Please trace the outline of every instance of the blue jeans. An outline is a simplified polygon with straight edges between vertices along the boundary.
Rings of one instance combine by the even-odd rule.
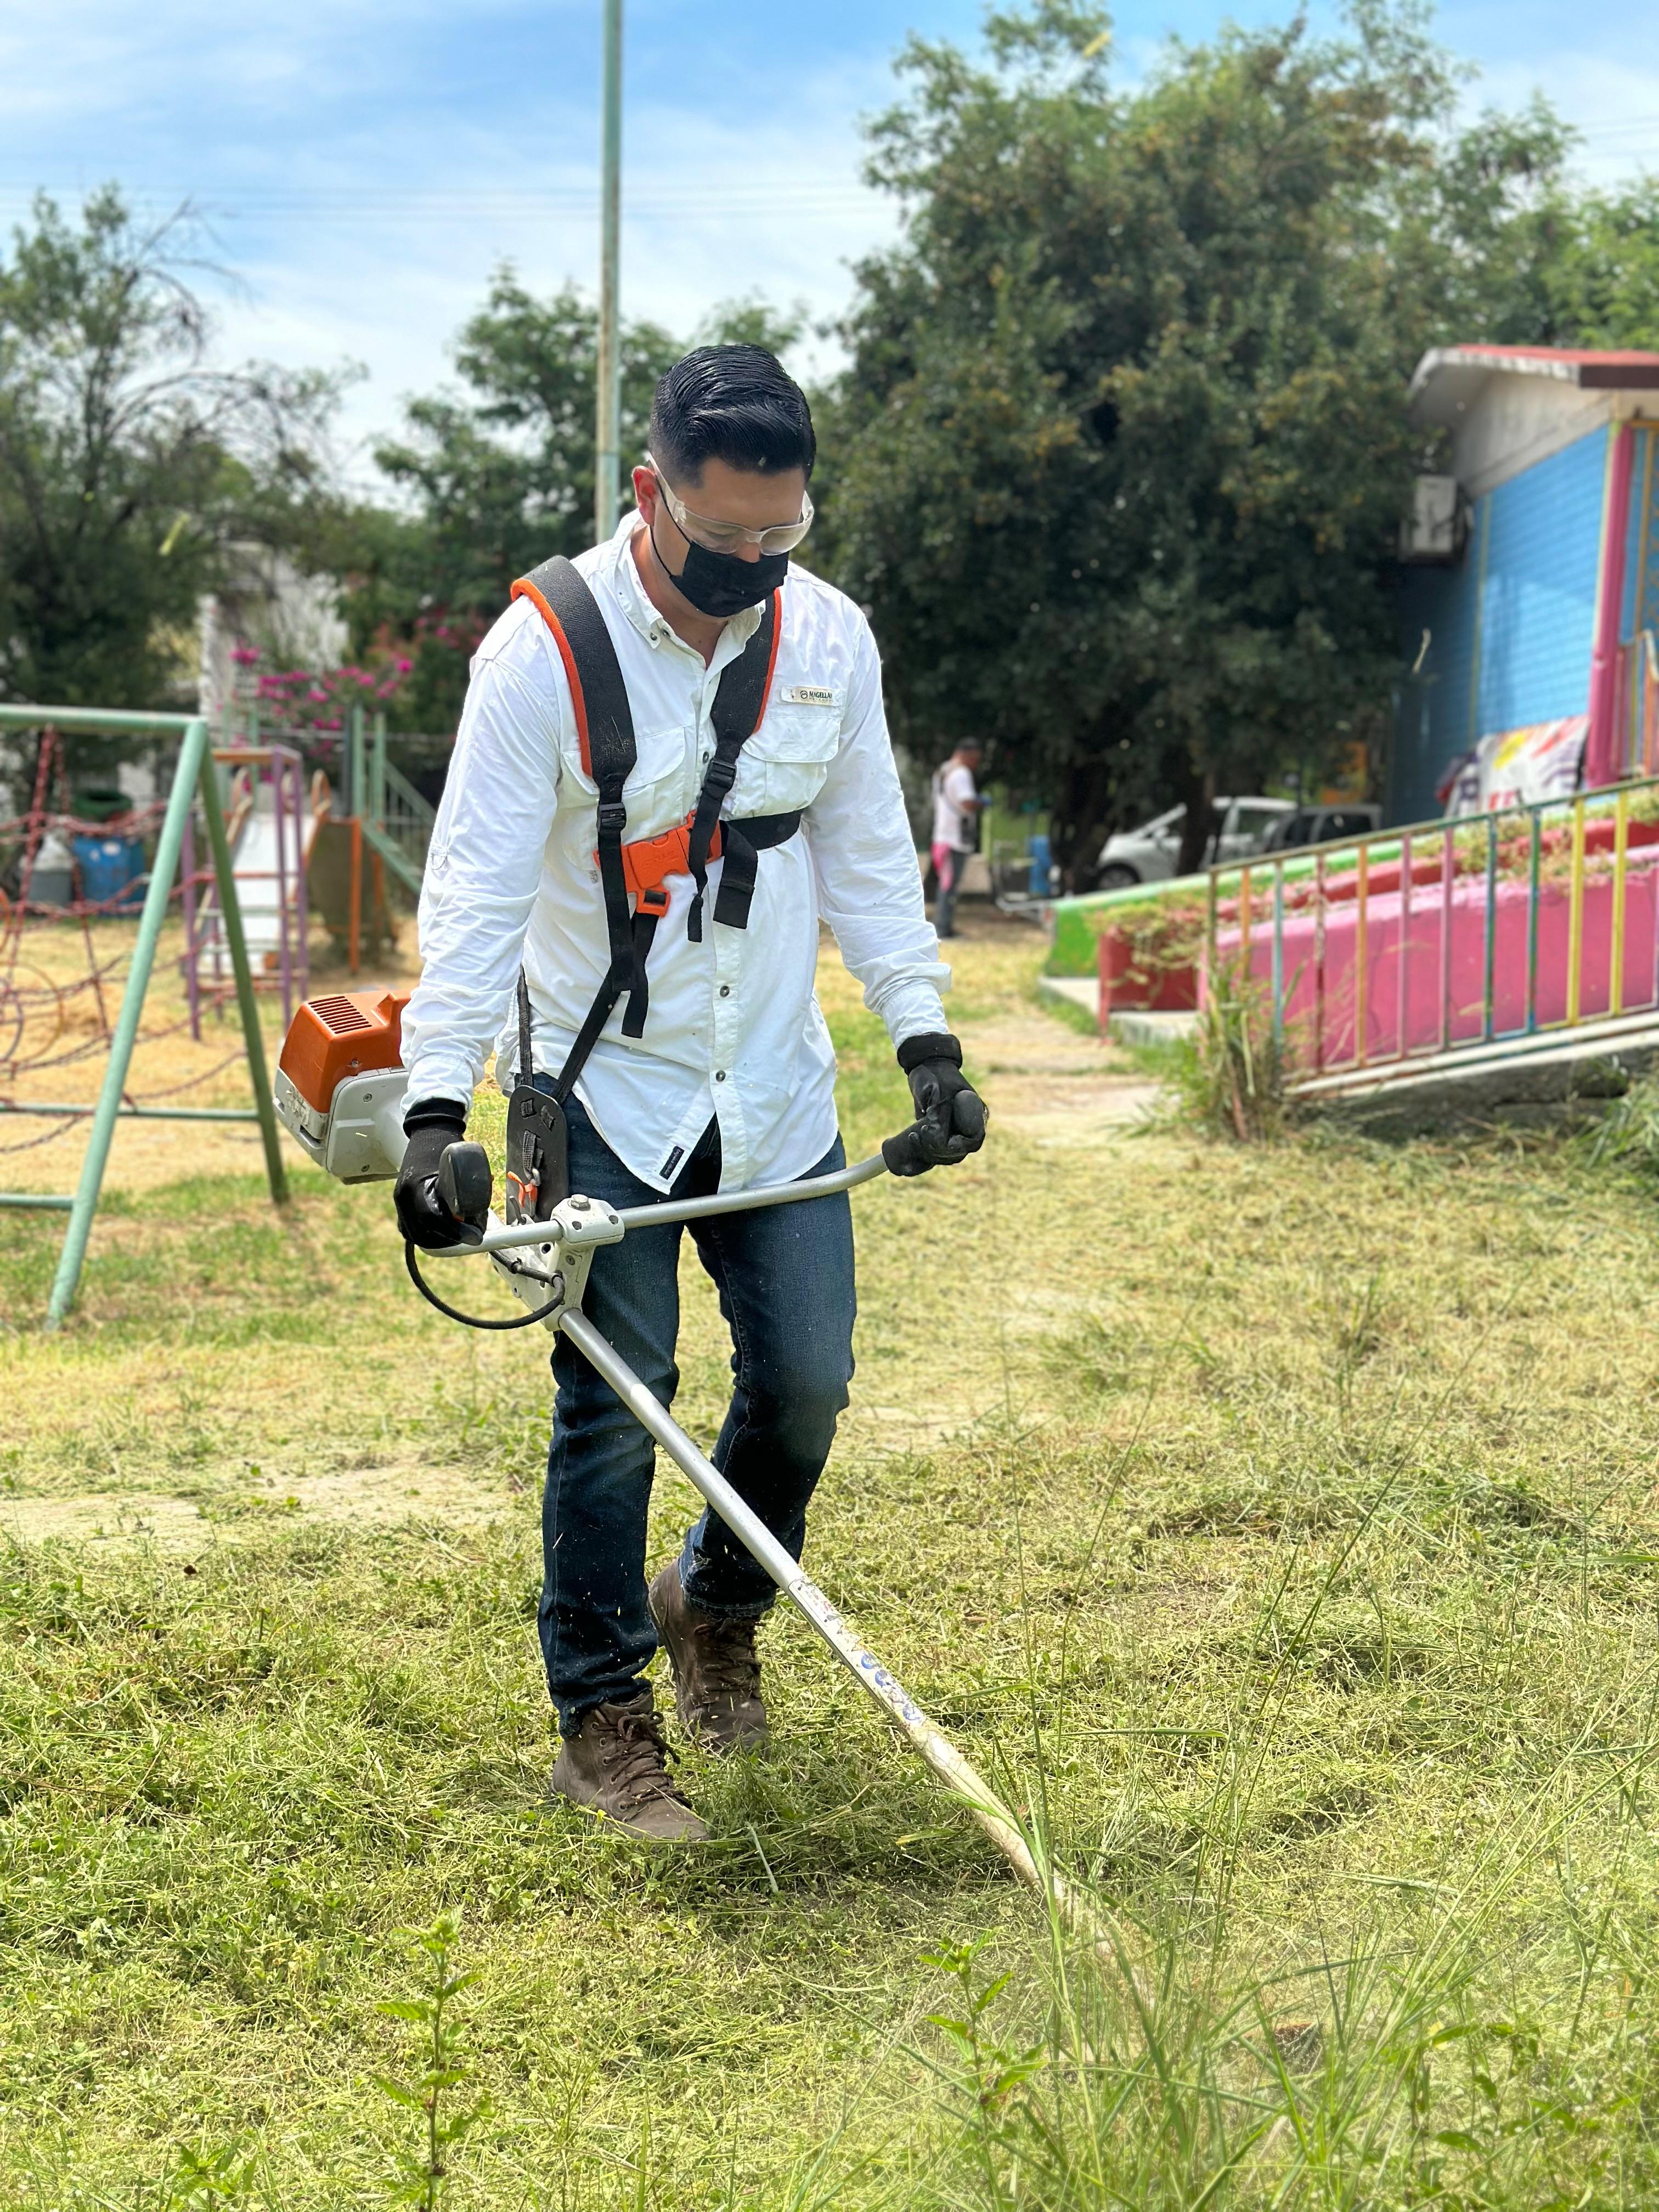
[[[689,1227],[732,1335],[733,1396],[711,1460],[795,1557],[801,1555],[807,1507],[848,1398],[855,1301],[850,1205],[846,1194],[691,1223]],[[550,1692],[565,1734],[590,1707],[635,1695],[658,1644],[646,1601],[647,1517],[655,1446],[610,1388],[562,1336],[552,1357],[557,1392],[544,1507],[544,1583],[538,1620]],[[677,1268],[682,1224],[630,1231],[594,1255],[582,1310],[666,1407],[672,1403],[679,1376],[673,1359],[680,1316]],[[732,1617],[758,1618],[775,1599],[772,1581],[708,1510],[688,1532],[679,1561],[685,1595],[700,1608]],[[659,1200],[610,1150],[574,1097],[566,1102],[570,1188],[622,1207]],[[713,1122],[672,1188],[675,1199],[713,1192],[720,1177],[718,1131]],[[846,1162],[839,1138],[811,1174],[830,1173]]]

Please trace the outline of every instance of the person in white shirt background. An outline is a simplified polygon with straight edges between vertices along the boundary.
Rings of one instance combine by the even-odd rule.
[[[720,781],[713,710],[722,678],[772,622],[763,704],[721,803],[721,823],[766,833],[745,924],[720,919],[721,858],[665,881],[667,904],[646,958],[648,1000],[637,1036],[611,1012],[567,1095],[569,1188],[621,1206],[830,1172],[845,1160],[836,1128],[834,1051],[813,992],[821,917],[895,1045],[919,1115],[912,1172],[958,1162],[982,1144],[986,1121],[939,1001],[949,979],[928,922],[883,708],[878,656],[868,623],[850,599],[788,560],[809,525],[815,437],[805,395],[760,347],[696,349],[659,383],[646,462],[632,472],[637,511],[574,563],[616,652],[638,751],[623,790],[629,842],[689,830],[701,797]],[[434,1247],[460,1234],[436,1193],[442,1151],[458,1139],[492,1045],[498,1082],[552,1093],[614,959],[597,858],[599,792],[561,643],[531,578],[479,647],[433,838],[419,917],[423,974],[404,1017],[408,1147],[394,1198],[405,1236]],[[544,1522],[540,1639],[562,1739],[552,1787],[653,1840],[700,1838],[705,1828],[669,1778],[647,1665],[666,1644],[681,1722],[712,1750],[759,1743],[767,1731],[754,1637],[774,1588],[716,1517],[705,1512],[647,1589],[645,1544],[653,1446],[611,1390],[561,1337]],[[734,1393],[713,1460],[795,1555],[851,1379],[854,1288],[850,1207],[845,1194],[690,1225],[732,1334]],[[595,1253],[585,1310],[666,1406],[677,1388],[678,1225],[665,1225]],[[532,1066],[522,1066],[513,1006],[520,967],[528,995]]]
[[[935,907],[936,933],[941,938],[954,937],[955,897],[967,860],[975,848],[975,818],[984,804],[977,793],[975,775],[983,750],[976,739],[960,740],[951,757],[935,771],[932,782],[934,812],[931,851],[938,886]]]

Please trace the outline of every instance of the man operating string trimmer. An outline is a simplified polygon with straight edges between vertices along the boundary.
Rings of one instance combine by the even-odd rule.
[[[438,1187],[443,1151],[459,1138],[491,1042],[509,1106],[509,1188],[533,1212],[532,1170],[514,1170],[514,1128],[542,1132],[520,1160],[568,1148],[568,1187],[619,1207],[820,1175],[841,1167],[831,1042],[813,994],[820,916],[893,1040],[918,1112],[904,1173],[958,1162],[983,1142],[986,1119],[942,1014],[940,966],[884,720],[878,650],[853,603],[788,560],[811,526],[815,437],[805,396],[764,349],[732,344],[690,352],[660,380],[631,514],[610,542],[526,576],[478,651],[428,860],[420,915],[423,975],[403,1019],[407,1146],[394,1197],[405,1236],[432,1249],[462,1234]],[[544,1508],[540,1638],[562,1737],[553,1788],[654,1840],[696,1839],[704,1826],[671,1780],[645,1668],[665,1644],[683,1725],[712,1751],[757,1743],[767,1730],[754,1638],[774,1584],[708,1510],[673,1559],[645,1583],[652,1439],[562,1334]],[[845,1193],[691,1224],[732,1336],[734,1390],[713,1462],[795,1556],[851,1378],[854,1289],[850,1207]],[[677,1388],[678,1224],[662,1224],[594,1253],[586,1311],[665,1406]]]

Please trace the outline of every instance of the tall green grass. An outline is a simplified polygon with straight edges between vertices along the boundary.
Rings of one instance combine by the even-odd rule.
[[[545,1346],[459,1341],[402,1285],[383,1196],[301,1182],[293,1216],[274,1231],[256,1182],[155,1195],[99,1224],[83,1317],[50,1340],[27,1325],[50,1239],[26,1224],[2,1251],[0,1518],[106,1497],[107,1535],[7,1542],[0,1567],[0,2200],[39,2212],[368,2207],[434,2181],[430,2119],[490,2106],[442,2157],[446,2212],[829,2212],[992,2207],[1643,2207],[1653,2201],[1658,1873],[1651,1844],[1659,1362],[1651,1185],[1640,1153],[1565,1144],[1209,1143],[1182,1125],[1128,1145],[1022,1136],[1014,1111],[961,1176],[860,1194],[861,1314],[854,1406],[812,1516],[811,1567],[925,1706],[1004,1787],[1035,1842],[1089,1900],[1095,1935],[1057,1928],[795,1620],[764,1631],[774,1747],[732,1766],[687,1752],[681,1777],[714,1831],[706,1851],[646,1856],[546,1795],[551,1747],[534,1642]],[[851,996],[830,1008],[847,1054],[849,1152],[904,1119],[903,1080]],[[682,1416],[709,1435],[730,1379],[714,1293],[687,1261]],[[384,2009],[435,2002],[406,1935],[441,1923],[460,2045],[434,2056],[430,2021]],[[974,982],[1005,1066],[1030,978],[1012,961]],[[665,1475],[653,1510],[652,1558],[666,1557],[693,1507]],[[375,2087],[461,2069],[431,2117]],[[397,1518],[353,1516],[355,1475],[396,1476]],[[166,1541],[131,1529],[155,1497],[180,1510]]]

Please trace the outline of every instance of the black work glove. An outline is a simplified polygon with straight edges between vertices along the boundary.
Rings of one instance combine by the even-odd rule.
[[[957,1164],[983,1145],[988,1118],[984,1103],[961,1073],[961,1045],[949,1032],[912,1036],[898,1048],[898,1063],[908,1077],[918,1118],[915,1126],[884,1141],[882,1153],[890,1171],[901,1176],[915,1176],[941,1164]]]
[[[394,1206],[404,1237],[422,1249],[441,1249],[472,1240],[465,1227],[444,1205],[437,1191],[437,1174],[446,1147],[465,1138],[465,1110],[454,1101],[435,1100],[419,1103],[406,1110],[404,1124],[407,1140],[406,1151],[394,1185]]]

